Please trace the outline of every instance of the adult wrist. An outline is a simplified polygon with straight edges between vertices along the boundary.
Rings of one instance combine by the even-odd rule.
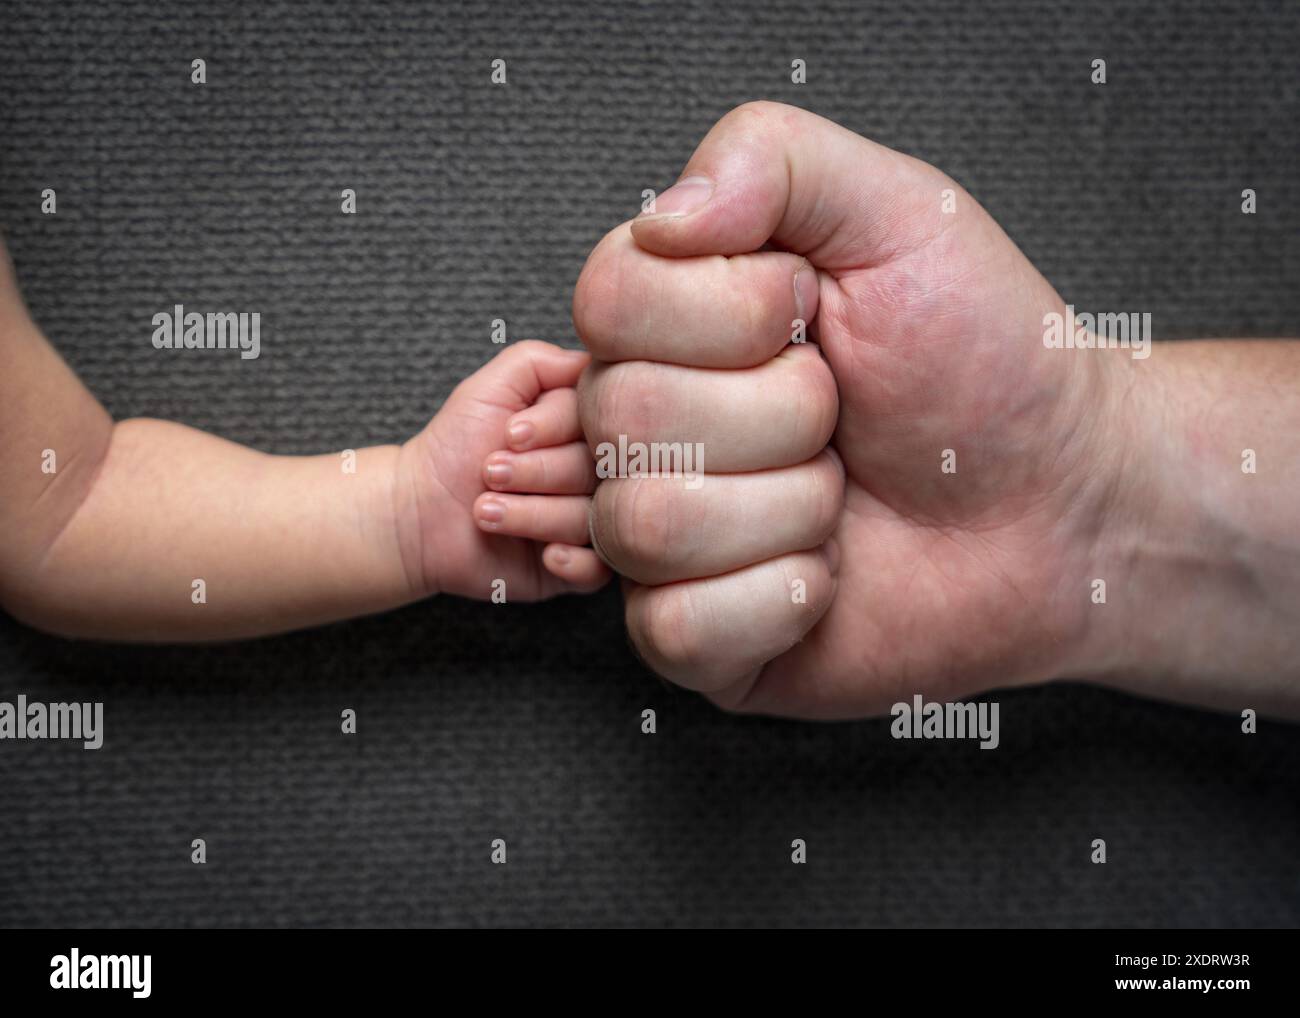
[[[1252,381],[1229,372],[1235,352],[1225,343],[1158,343],[1147,361],[1107,358],[1105,408],[1109,436],[1100,467],[1111,492],[1097,525],[1090,563],[1087,639],[1076,675],[1146,695],[1232,710],[1253,707],[1293,715],[1300,711],[1294,644],[1300,625],[1300,531],[1281,514],[1284,488],[1275,474],[1281,451],[1271,446],[1276,422],[1261,426],[1251,395]],[[1273,476],[1259,476],[1257,457],[1267,452]]]

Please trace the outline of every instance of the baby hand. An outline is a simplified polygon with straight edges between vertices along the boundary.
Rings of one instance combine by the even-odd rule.
[[[508,600],[533,601],[563,593],[596,591],[612,574],[587,545],[589,502],[595,486],[594,463],[581,434],[574,385],[590,357],[535,340],[513,344],[457,387],[427,428],[403,446],[398,474],[398,531],[411,578],[423,594],[442,592],[486,600],[500,590]]]

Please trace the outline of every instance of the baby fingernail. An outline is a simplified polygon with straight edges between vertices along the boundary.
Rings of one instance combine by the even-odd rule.
[[[512,468],[510,464],[501,462],[489,464],[486,469],[486,474],[489,485],[504,486],[510,483],[512,475]]]
[[[503,521],[505,514],[505,506],[500,502],[488,500],[479,505],[478,516],[481,522],[489,524],[498,524]]]
[[[655,198],[653,207],[644,214],[649,215],[668,215],[683,216],[695,211],[707,202],[713,190],[713,184],[710,179],[700,176],[692,176],[683,179]]]
[[[571,558],[570,552],[563,548],[556,548],[552,550],[552,558],[554,563],[559,566],[564,566],[568,564]]]
[[[517,448],[521,448],[531,441],[535,433],[534,427],[530,422],[522,421],[511,425],[508,430],[510,446]]]

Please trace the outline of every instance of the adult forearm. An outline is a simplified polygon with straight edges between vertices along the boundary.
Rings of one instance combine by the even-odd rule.
[[[1096,578],[1106,581],[1105,603],[1093,603],[1089,636],[1090,674],[1101,681],[1145,694],[1239,711],[1247,707],[1300,718],[1300,343],[1292,341],[1197,341],[1157,345],[1148,361],[1117,361],[1113,381],[1116,472],[1115,499],[1097,538]]]

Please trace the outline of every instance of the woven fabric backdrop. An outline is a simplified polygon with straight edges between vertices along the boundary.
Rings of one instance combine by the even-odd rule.
[[[423,425],[458,380],[493,356],[489,322],[505,318],[511,335],[575,344],[569,313],[574,279],[599,236],[638,209],[643,188],[666,188],[712,123],[748,98],[790,101],[944,167],[982,201],[1064,296],[1082,308],[1152,311],[1158,335],[1300,335],[1300,100],[1297,93],[1300,11],[1294,4],[911,3],[822,0],[808,3],[700,3],[204,4],[181,13],[153,3],[6,5],[0,19],[0,221],[34,317],[114,416],[168,416],[272,452],[318,452],[403,439]],[[442,598],[381,617],[233,646],[142,648],[63,642],[0,618],[0,699],[104,700],[106,745],[0,742],[0,923],[7,925],[806,924],[929,925],[1297,925],[1300,913],[1300,728],[1267,721],[1249,738],[1237,720],[1070,684],[1001,695],[1002,746],[891,740],[887,720],[829,725],[730,717],[650,676],[628,650],[616,588],[593,598],[503,607]],[[176,303],[262,312],[262,357],[153,350],[151,315]],[[233,501],[202,510],[236,530],[250,526]],[[359,735],[339,734],[342,708],[359,711]],[[357,190],[358,215],[340,214],[342,188]],[[508,865],[490,864],[491,840],[508,841]],[[1107,865],[1089,863],[1094,837],[1108,841]],[[790,864],[794,837],[808,842],[808,865]],[[208,864],[190,863],[193,838],[207,839]],[[490,83],[492,59],[507,60],[508,84]],[[1093,58],[1107,60],[1108,84],[1090,83]],[[45,187],[57,189],[58,214],[40,214]],[[640,732],[644,707],[658,711],[658,734]],[[1258,191],[1258,215],[1240,212],[1245,187]],[[190,83],[192,59],[207,60],[207,84]],[[792,60],[807,60],[807,84],[790,82]]]

